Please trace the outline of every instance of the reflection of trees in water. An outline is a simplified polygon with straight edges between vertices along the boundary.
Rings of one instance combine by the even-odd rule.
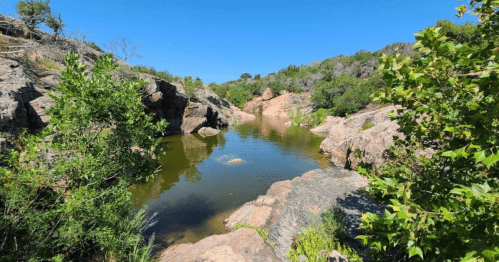
[[[171,188],[176,183],[180,181],[180,175],[184,175],[186,181],[194,183],[201,180],[201,173],[197,170],[196,165],[202,162],[210,156],[217,145],[226,143],[222,133],[217,135],[204,137],[198,134],[190,134],[170,136],[163,138],[162,145],[165,150],[165,154],[160,160],[162,168],[158,176],[146,183],[133,185],[130,189],[132,192],[132,203],[136,206],[143,206],[148,200],[158,198],[161,193]]]
[[[201,179],[201,173],[197,170],[196,166],[192,166],[192,167],[185,170],[184,172],[185,180],[192,183],[199,182]]]
[[[326,168],[331,166],[327,157],[322,154],[320,150],[320,144],[325,137],[318,136],[312,133],[307,129],[294,126],[287,128],[284,125],[284,120],[282,118],[270,117],[259,115],[256,120],[244,123],[234,127],[234,129],[240,137],[245,138],[251,137],[255,139],[260,139],[264,138],[271,141],[276,142],[276,145],[289,150],[296,150],[295,153],[301,154],[317,160],[317,161],[322,168]]]

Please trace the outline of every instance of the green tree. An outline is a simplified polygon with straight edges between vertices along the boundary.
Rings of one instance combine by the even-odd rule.
[[[154,136],[166,128],[166,122],[162,121],[152,124],[153,116],[144,114],[142,102],[143,86],[147,83],[144,79],[134,82],[115,83],[108,71],[115,68],[111,55],[97,57],[90,78],[85,71],[86,66],[78,62],[79,55],[69,54],[65,57],[66,70],[62,72],[61,81],[51,96],[57,104],[47,112],[51,116],[49,127],[37,135],[21,137],[17,144],[18,148],[9,155],[8,166],[0,166],[0,229],[0,261],[76,261],[86,257],[89,261],[150,261],[151,246],[145,243],[141,234],[147,225],[142,211],[133,215],[130,208],[130,193],[127,188],[133,183],[145,181],[154,176],[160,164],[152,156],[161,157],[159,142]]]
[[[243,73],[240,77],[240,79],[242,79],[246,80],[252,78],[251,74],[247,73]]]
[[[65,26],[65,24],[63,24],[61,17],[61,16],[60,12],[58,18],[56,18],[52,15],[49,15],[46,20],[46,22],[47,26],[53,30],[54,38],[54,40],[57,40],[58,35],[60,34]]]
[[[51,13],[51,9],[49,5],[50,0],[44,1],[21,0],[16,4],[17,12],[25,23],[32,32],[36,26],[44,22]]]
[[[193,83],[193,85],[197,88],[202,88],[204,85],[202,81],[199,77],[196,77],[196,78]]]
[[[381,217],[370,213],[362,215],[362,226],[368,234],[361,237],[371,248],[373,257],[379,261],[499,261],[499,98],[499,55],[495,40],[498,32],[497,23],[499,19],[499,0],[471,1],[470,6],[481,22],[477,28],[479,37],[470,43],[456,44],[454,39],[449,39],[441,28],[429,28],[417,34],[414,47],[419,53],[419,58],[414,60],[398,55],[392,57],[382,56],[380,68],[389,87],[383,88],[375,95],[375,99],[387,103],[399,104],[408,109],[398,111],[398,116],[394,116],[407,139],[397,139],[395,147],[391,149],[392,159],[378,169],[359,169],[362,173],[367,173],[371,184],[367,189],[379,200],[388,201],[388,208]],[[459,6],[459,16],[466,12],[467,6]]]
[[[261,75],[260,74],[256,74],[254,77],[254,80],[260,80],[261,79]]]
[[[248,90],[240,86],[236,86],[227,91],[226,96],[226,97],[230,102],[239,107],[242,108],[246,102],[247,101],[252,99],[252,96]]]

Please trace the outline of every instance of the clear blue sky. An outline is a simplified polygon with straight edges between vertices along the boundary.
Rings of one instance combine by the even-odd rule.
[[[213,81],[220,83],[236,79],[243,73],[247,72],[253,75],[259,73],[263,76],[271,72],[275,72],[292,64],[296,65],[307,64],[315,60],[321,60],[341,54],[350,55],[361,49],[375,51],[393,42],[414,42],[413,34],[439,20],[446,19],[461,23],[466,20],[456,18],[454,8],[468,1],[444,0],[319,1],[156,1],[149,0],[135,1],[115,1],[99,0],[71,1],[51,0],[52,12],[61,13],[63,21],[67,26],[65,33],[80,29],[88,31],[87,40],[94,41],[99,45],[107,40],[124,36],[141,45],[142,59],[132,58],[127,61],[133,65],[142,64],[183,76],[189,75],[201,77],[205,85]],[[0,0],[0,13],[14,15],[16,0]]]

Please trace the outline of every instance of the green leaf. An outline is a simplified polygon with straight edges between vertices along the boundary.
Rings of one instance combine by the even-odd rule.
[[[410,219],[410,217],[405,210],[401,210],[397,212],[397,216],[401,219]]]
[[[422,248],[420,248],[416,246],[411,246],[409,249],[409,258],[410,258],[416,255],[419,255],[421,259],[425,259],[423,257],[423,253],[421,249]]]
[[[481,161],[488,167],[486,168],[490,168],[493,165],[498,161],[499,161],[499,151],[498,154],[492,154],[487,157]]]
[[[476,163],[478,163],[482,161],[486,158],[485,150],[480,151],[476,152],[475,151],[474,155]]]

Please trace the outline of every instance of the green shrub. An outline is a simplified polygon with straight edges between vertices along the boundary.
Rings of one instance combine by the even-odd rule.
[[[287,113],[290,118],[290,121],[293,126],[298,126],[303,123],[308,121],[310,117],[306,115],[301,112],[301,106],[297,106],[295,111],[288,111]]]
[[[330,208],[323,214],[321,216],[316,223],[307,228],[302,228],[301,233],[296,241],[296,249],[291,248],[287,251],[287,258],[294,262],[300,261],[298,256],[303,255],[307,256],[309,262],[319,261],[323,262],[327,261],[328,254],[334,250],[338,251],[350,261],[355,262],[361,262],[363,260],[356,251],[349,247],[344,241],[345,234],[344,231],[344,216],[340,210]],[[319,257],[319,251],[326,250],[326,252],[323,256]]]
[[[478,37],[471,39],[472,43],[457,44],[443,33],[441,28],[430,28],[417,33],[414,48],[419,54],[418,59],[407,59],[400,55],[382,57],[380,68],[388,85],[375,94],[374,98],[384,103],[399,104],[407,109],[394,117],[407,139],[396,139],[394,148],[390,149],[391,159],[379,168],[359,168],[360,172],[369,176],[370,185],[367,189],[376,200],[387,202],[389,207],[381,217],[371,213],[363,214],[361,228],[366,229],[366,235],[359,238],[370,247],[374,261],[499,261],[499,127],[498,118],[499,98],[499,61],[496,44],[499,1],[471,1],[472,10],[468,12],[465,5],[458,7],[458,16],[469,13],[479,14]],[[478,72],[480,76],[474,77],[468,73]],[[433,151],[431,155],[420,154],[429,150]]]
[[[320,108],[315,112],[311,114],[311,122],[310,124],[315,127],[318,126],[322,125],[325,121],[328,115],[329,116],[332,112],[332,110],[328,109]]]
[[[252,96],[247,89],[243,89],[245,88],[238,86],[236,86],[232,88],[226,93],[226,98],[232,103],[240,108],[243,108],[245,103],[253,98]]]
[[[85,65],[78,62],[79,55],[69,53],[65,58],[66,70],[62,71],[61,81],[54,89],[58,94],[50,94],[56,105],[46,112],[50,117],[49,127],[34,135],[19,137],[16,150],[12,151],[8,157],[8,165],[0,166],[0,231],[0,256],[2,261],[78,261],[85,258],[91,261],[101,261],[107,259],[117,261],[150,261],[151,241],[148,246],[141,235],[150,222],[144,220],[144,211],[133,214],[130,208],[130,193],[127,189],[131,184],[146,181],[154,176],[159,165],[152,155],[161,156],[158,145],[160,141],[153,137],[167,127],[165,121],[152,124],[153,116],[145,114],[142,103],[142,88],[146,81],[115,83],[107,72],[115,67],[111,55],[104,55],[97,58],[89,76],[85,73]],[[145,149],[141,153],[130,150],[133,146]],[[56,136],[51,140],[46,142],[45,137],[52,134]],[[112,125],[113,129],[105,135],[100,135]],[[51,158],[46,156],[52,151]]]
[[[363,125],[363,127],[359,130],[362,131],[366,130],[375,126],[375,124],[367,124]]]

